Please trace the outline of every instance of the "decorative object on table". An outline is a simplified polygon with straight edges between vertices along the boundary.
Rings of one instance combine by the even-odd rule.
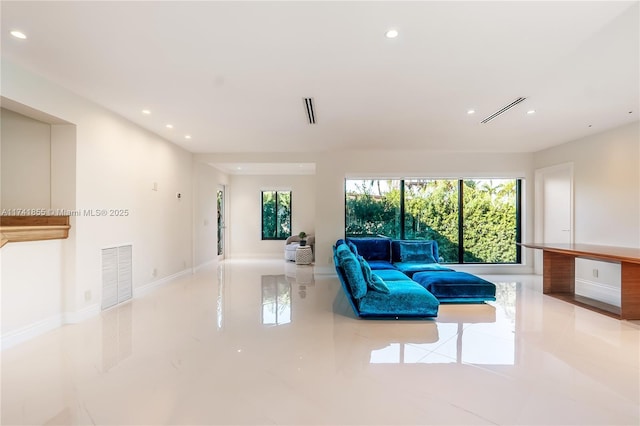
[[[306,232],[302,231],[298,234],[299,240],[300,238],[299,244],[300,242],[300,246],[306,246],[307,241],[306,239],[307,235]]]

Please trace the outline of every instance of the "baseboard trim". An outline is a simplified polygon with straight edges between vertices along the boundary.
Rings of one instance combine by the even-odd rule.
[[[283,253],[234,253],[236,254],[231,254],[226,257],[226,259],[248,259],[265,260],[284,259]]]
[[[64,324],[74,324],[79,323],[94,316],[99,315],[101,311],[100,304],[93,304],[79,310],[75,312],[68,312],[63,314]]]
[[[64,324],[62,314],[58,314],[34,323],[10,332],[2,336],[0,346],[2,350],[4,350],[29,340],[35,337],[58,328]]]
[[[45,333],[56,329],[66,324],[76,324],[84,321],[101,313],[100,304],[93,304],[83,308],[76,312],[67,312],[61,313],[9,332],[0,337],[0,350],[7,349],[34,338]],[[169,283],[181,277],[193,274],[193,270],[189,268],[156,281],[155,281],[133,290],[133,297],[137,298]]]
[[[217,259],[212,259],[212,260],[205,262],[197,266],[193,269],[193,273],[196,273],[203,269],[208,268],[214,265],[218,262]]]
[[[181,271],[176,273],[155,281],[153,281],[142,286],[133,289],[133,299],[144,295],[156,289],[166,285],[175,280],[184,276],[193,274],[194,270],[190,268]]]

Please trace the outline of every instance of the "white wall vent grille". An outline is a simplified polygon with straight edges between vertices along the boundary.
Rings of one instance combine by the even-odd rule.
[[[124,246],[108,248],[102,250],[102,298],[101,309],[104,310],[124,301],[131,299],[132,295],[132,245],[126,245]]]

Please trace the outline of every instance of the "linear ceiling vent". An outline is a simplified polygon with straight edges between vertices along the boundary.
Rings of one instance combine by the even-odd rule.
[[[304,98],[303,97],[305,106],[308,122],[310,124],[315,124],[316,122],[314,103],[313,98]]]
[[[520,97],[515,100],[481,121],[482,124],[485,124],[490,121],[509,110],[510,109],[527,99],[524,97]]]

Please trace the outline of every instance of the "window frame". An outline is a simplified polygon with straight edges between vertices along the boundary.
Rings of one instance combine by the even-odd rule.
[[[399,228],[400,239],[405,239],[406,233],[405,225],[406,217],[405,181],[418,179],[431,180],[450,180],[457,181],[458,189],[458,251],[457,262],[446,262],[450,264],[481,265],[522,265],[522,250],[520,245],[522,233],[522,185],[523,179],[516,177],[490,177],[474,178],[468,177],[460,178],[445,178],[419,177],[403,178],[394,178],[400,182],[400,214]],[[474,180],[479,179],[485,180],[496,179],[506,180],[507,179],[515,181],[515,234],[516,258],[514,262],[464,262],[465,249],[464,244],[464,188],[465,181]],[[344,185],[345,208],[344,213],[344,233],[345,237],[357,237],[357,234],[347,234],[348,217],[347,204],[347,181],[370,180],[389,180],[382,178],[345,178]]]
[[[280,195],[282,193],[288,193],[289,197],[289,207],[288,222],[291,228],[292,218],[292,190],[277,190],[274,189],[270,190],[261,190],[261,197],[260,201],[261,211],[261,240],[266,241],[282,241],[291,236],[291,229],[287,235],[281,235],[278,220],[278,210]],[[265,236],[264,230],[265,228],[265,208],[264,210],[265,202],[265,193],[275,193],[274,201],[275,205],[275,221],[274,225],[276,232],[276,236],[274,237]]]

